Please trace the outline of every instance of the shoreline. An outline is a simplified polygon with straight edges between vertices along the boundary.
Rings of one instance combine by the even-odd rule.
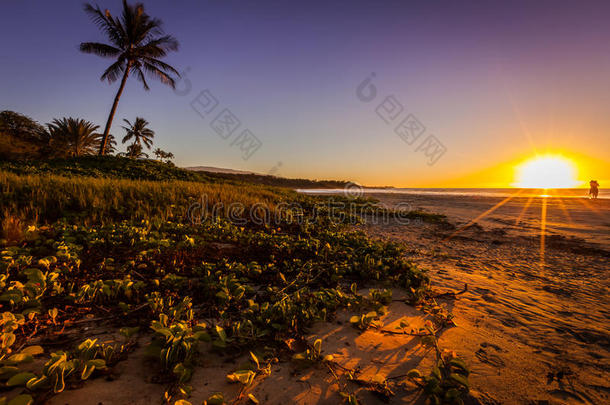
[[[315,189],[311,188],[298,188],[294,190],[300,193],[325,195],[330,194],[348,194],[364,197],[376,194],[426,196],[435,196],[442,197],[446,196],[467,197],[484,197],[495,198],[500,197],[504,198],[509,197],[519,198],[540,197],[551,199],[568,199],[577,198],[586,200],[590,200],[588,193],[589,188],[559,189],[534,189],[512,188],[410,188],[376,187],[356,186],[357,190],[353,188],[340,189],[326,188]],[[610,199],[610,191],[603,189],[598,196],[597,200],[605,200]]]
[[[458,291],[468,284],[468,291],[454,300],[439,300],[439,304],[447,307],[456,318],[457,327],[446,330],[438,341],[441,346],[457,352],[472,368],[471,380],[474,390],[488,394],[488,403],[518,404],[523,403],[603,403],[610,400],[609,368],[606,360],[610,357],[610,304],[603,299],[610,294],[610,284],[606,278],[610,256],[608,229],[610,225],[610,203],[597,204],[594,211],[576,201],[564,208],[572,214],[571,223],[559,220],[565,209],[548,203],[543,255],[541,251],[540,220],[535,217],[542,211],[542,198],[532,202],[516,225],[513,214],[521,215],[523,201],[511,201],[471,223],[482,213],[495,206],[501,199],[463,197],[395,196],[397,195],[371,195],[387,207],[406,200],[416,208],[445,215],[458,231],[434,224],[402,225],[362,225],[363,229],[371,236],[403,244],[409,249],[408,258],[421,268],[429,271],[434,289]]]

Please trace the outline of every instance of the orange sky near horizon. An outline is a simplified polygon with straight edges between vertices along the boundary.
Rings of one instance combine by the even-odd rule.
[[[387,182],[379,184],[374,178],[367,180],[355,180],[366,186],[389,186],[411,188],[512,188],[516,186],[518,167],[525,162],[535,159],[537,155],[533,154],[524,154],[512,160],[503,162],[498,164],[464,173],[449,174],[445,175],[441,173],[437,174],[438,178],[427,176],[421,179],[417,178],[406,180],[404,175],[397,175],[389,177]],[[597,180],[601,187],[610,187],[610,162],[584,155],[575,153],[552,151],[538,154],[542,156],[549,154],[562,157],[572,163],[575,172],[576,188],[589,188],[589,180]],[[375,177],[375,173],[370,173]]]

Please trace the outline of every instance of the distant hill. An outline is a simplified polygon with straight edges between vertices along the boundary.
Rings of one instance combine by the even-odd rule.
[[[350,182],[346,181],[324,180],[296,179],[286,178],[233,169],[220,168],[207,166],[195,166],[193,167],[186,167],[183,169],[199,172],[205,172],[206,176],[213,178],[241,182],[251,183],[290,188],[343,188]]]
[[[205,172],[206,176],[213,179],[223,180],[237,182],[251,183],[272,186],[296,189],[301,188],[315,188],[328,189],[343,188],[350,182],[346,181],[324,180],[296,179],[284,178],[270,175],[266,175],[251,173]]]
[[[208,166],[193,166],[191,167],[184,167],[184,169],[192,171],[201,171],[215,173],[220,173],[241,174],[256,174],[255,172],[224,168],[220,168]]]

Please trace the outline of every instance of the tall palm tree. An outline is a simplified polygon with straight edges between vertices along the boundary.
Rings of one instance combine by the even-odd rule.
[[[109,10],[102,11],[99,6],[85,5],[85,10],[91,17],[93,21],[108,38],[110,44],[91,42],[81,43],[80,50],[85,53],[90,53],[116,60],[105,71],[101,77],[102,81],[107,80],[110,84],[116,81],[122,76],[121,82],[117,92],[108,118],[100,145],[99,154],[104,155],[106,147],[108,136],[120,97],[122,93],[129,74],[133,72],[146,90],[150,90],[146,80],[145,73],[159,80],[175,89],[175,77],[181,76],[174,68],[158,59],[165,57],[169,51],[177,51],[179,42],[171,36],[163,33],[161,21],[145,13],[143,4],[128,5],[127,0],[123,0],[123,11],[121,16],[113,17]]]
[[[126,132],[126,135],[123,137],[122,142],[123,144],[132,139],[133,137],[133,144],[138,144],[141,148],[143,143],[149,150],[153,142],[152,139],[155,135],[154,131],[147,127],[150,123],[144,119],[137,116],[133,124],[127,119],[122,120],[129,126],[123,126],[123,128]]]
[[[100,127],[88,121],[81,119],[76,119],[71,117],[69,118],[55,119],[47,125],[50,138],[50,146],[56,155],[71,156],[78,156],[94,154],[100,143],[100,134],[96,132]]]

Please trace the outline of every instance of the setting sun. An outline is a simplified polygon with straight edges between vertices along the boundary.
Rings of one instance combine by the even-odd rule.
[[[568,188],[577,187],[580,183],[575,179],[576,173],[575,164],[570,160],[558,155],[545,155],[532,158],[517,166],[514,186],[522,188],[539,188],[543,189],[560,188]]]

